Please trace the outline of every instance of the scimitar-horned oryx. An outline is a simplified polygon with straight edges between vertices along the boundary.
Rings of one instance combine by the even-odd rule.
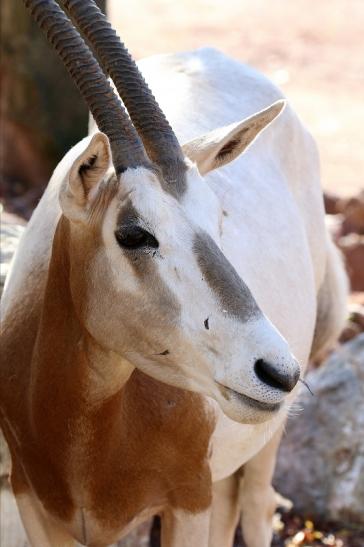
[[[315,353],[336,336],[343,317],[346,284],[341,262],[326,232],[315,145],[277,89],[261,75],[213,50],[155,57],[139,63],[158,100],[160,107],[122,44],[92,1],[60,0],[69,17],[51,0],[24,0],[64,62],[96,121],[89,136],[76,145],[59,164],[21,242],[3,298],[2,362],[0,372],[0,417],[12,458],[12,485],[28,538],[34,547],[60,547],[73,545],[75,540],[92,547],[112,543],[150,515],[162,514],[162,545],[172,547],[229,547],[240,516],[247,547],[268,547],[274,501],[271,480],[281,429],[309,355]],[[130,118],[103,73],[111,76]],[[95,58],[68,18],[72,19],[94,51]]]

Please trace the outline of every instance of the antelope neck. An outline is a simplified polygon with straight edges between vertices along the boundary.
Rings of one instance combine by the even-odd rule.
[[[85,405],[100,402],[113,395],[124,386],[134,368],[131,364],[113,352],[101,347],[85,328],[81,322],[74,303],[70,287],[69,228],[65,220],[61,219],[55,234],[49,270],[38,333],[32,361],[32,397],[44,402],[48,401],[53,407],[57,402],[62,407],[70,398]]]

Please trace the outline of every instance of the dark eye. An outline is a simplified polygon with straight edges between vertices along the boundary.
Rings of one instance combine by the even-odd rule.
[[[153,235],[148,232],[142,228],[138,226],[131,226],[129,227],[124,227],[115,232],[115,236],[117,241],[120,246],[129,249],[136,249],[144,247],[158,248],[159,244]]]

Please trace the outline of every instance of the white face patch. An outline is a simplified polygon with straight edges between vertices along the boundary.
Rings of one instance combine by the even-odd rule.
[[[190,220],[195,226],[199,226],[207,233],[219,244],[220,234],[220,226],[222,214],[221,206],[219,200],[206,181],[199,173],[196,167],[192,166],[188,172],[188,183],[187,190],[182,199],[182,205],[185,213]]]

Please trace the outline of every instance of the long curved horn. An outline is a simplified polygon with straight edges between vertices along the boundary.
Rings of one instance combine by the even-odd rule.
[[[60,0],[60,2],[81,32],[91,45],[101,66],[112,78],[118,91],[143,142],[146,150],[151,160],[161,167],[162,171],[168,182],[178,183],[176,177],[185,171],[184,155],[176,137],[171,127],[131,56],[104,15],[93,0]]]
[[[100,130],[108,136],[111,148],[114,166],[117,173],[124,171],[128,167],[134,167],[140,165],[149,165],[142,142],[126,113],[121,103],[115,94],[92,53],[70,21],[54,0],[23,0],[26,7],[30,9],[31,14],[40,27],[45,33],[47,38],[62,60],[93,115]]]

